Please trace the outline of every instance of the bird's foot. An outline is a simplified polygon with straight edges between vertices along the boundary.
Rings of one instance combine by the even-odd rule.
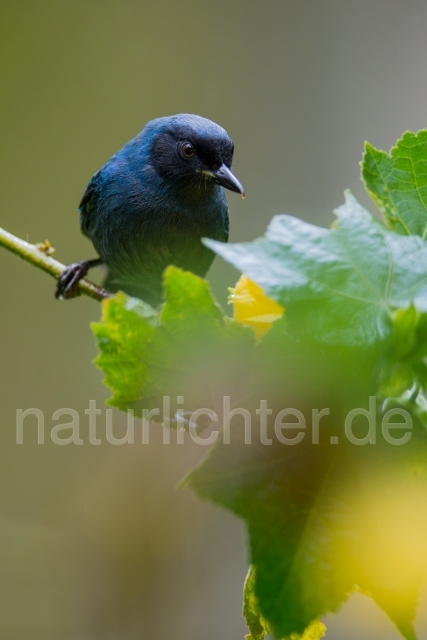
[[[69,265],[63,272],[58,280],[55,297],[60,300],[73,298],[80,295],[79,286],[80,280],[86,276],[91,265],[89,260],[85,260]]]

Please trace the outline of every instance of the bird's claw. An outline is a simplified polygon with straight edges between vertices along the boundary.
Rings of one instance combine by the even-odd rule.
[[[59,278],[58,281],[55,296],[58,300],[66,299],[70,299],[80,295],[79,286],[80,280],[87,275],[90,265],[88,260],[84,260],[70,265],[66,268]]]

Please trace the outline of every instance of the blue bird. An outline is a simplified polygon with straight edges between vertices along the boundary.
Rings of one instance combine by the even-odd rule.
[[[65,270],[58,282],[56,297],[62,299],[78,296],[78,284],[91,267],[104,264],[109,268],[105,286],[111,291],[122,290],[157,306],[162,300],[162,275],[165,268],[172,264],[204,277],[214,258],[213,252],[202,244],[201,238],[206,237],[226,242],[229,234],[228,208],[224,188],[244,195],[243,187],[231,171],[234,146],[226,131],[214,122],[196,115],[180,114],[153,120],[102,167],[91,179],[79,205],[81,230],[91,240],[100,258],[74,263]]]

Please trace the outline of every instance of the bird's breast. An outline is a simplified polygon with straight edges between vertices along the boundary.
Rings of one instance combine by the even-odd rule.
[[[126,200],[118,198],[121,206],[111,206],[109,215],[98,228],[92,238],[95,246],[110,269],[118,278],[129,280],[139,280],[143,278],[150,278],[160,282],[165,268],[171,264],[204,276],[212,263],[213,253],[202,244],[201,238],[206,237],[226,241],[228,236],[228,217],[225,197],[210,199],[189,199],[166,198],[150,192],[141,194],[136,189],[128,191]]]

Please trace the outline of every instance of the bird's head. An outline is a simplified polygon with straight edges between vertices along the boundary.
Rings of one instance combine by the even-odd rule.
[[[180,114],[173,116],[156,119],[148,123],[142,133],[149,140],[151,164],[162,178],[185,187],[189,186],[199,189],[218,184],[227,189],[239,193],[244,197],[243,187],[231,171],[234,147],[231,139],[223,128],[211,121],[196,115],[184,114]]]

